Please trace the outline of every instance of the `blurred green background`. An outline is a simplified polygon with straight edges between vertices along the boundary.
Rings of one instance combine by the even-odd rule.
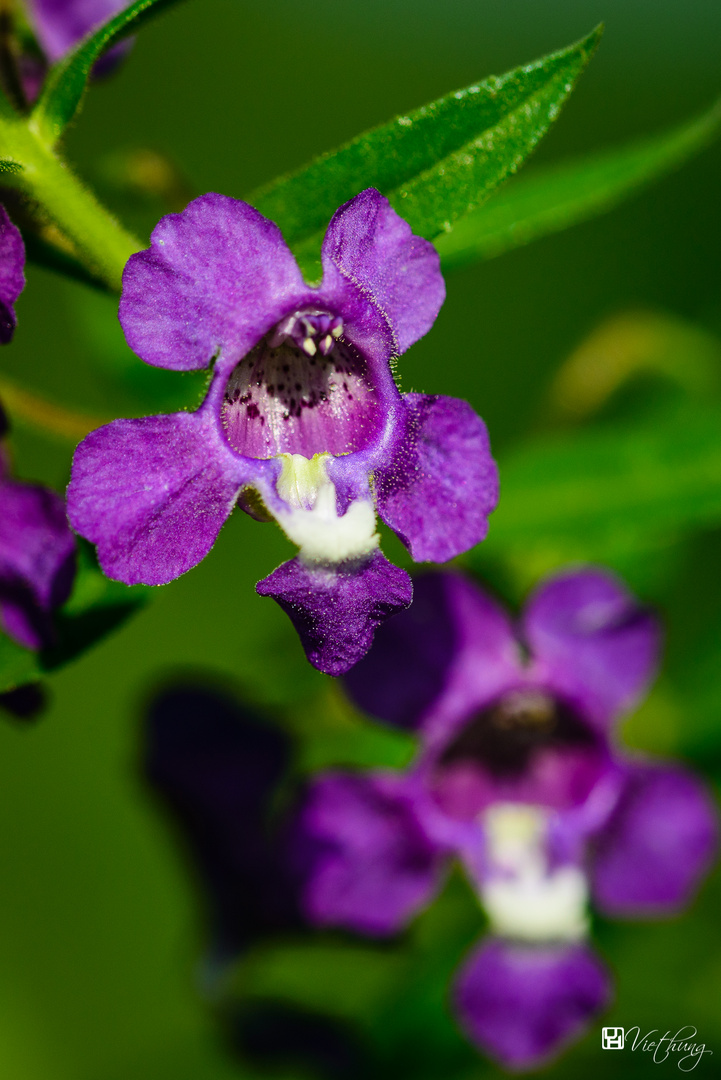
[[[339,707],[324,678],[308,667],[285,615],[252,587],[292,550],[279,531],[235,514],[210,557],[184,578],[160,590],[144,611],[79,661],[49,678],[52,706],[35,726],[3,722],[0,735],[0,1075],[9,1080],[211,1080],[258,1075],[232,1055],[200,990],[198,970],[202,931],[193,883],[138,770],[142,709],[154,687],[174,673],[216,678],[303,734],[305,763],[392,761],[402,747]],[[721,90],[721,7],[716,0],[511,0],[499,2],[370,0],[366,3],[188,0],[143,30],[127,63],[111,80],[93,89],[66,143],[71,160],[144,237],[164,210],[161,202],[134,200],[113,181],[123,154],[142,147],[160,151],[177,164],[191,194],[213,190],[237,196],[396,113],[570,43],[603,19],[608,29],[599,51],[553,131],[527,167],[664,129],[702,111]],[[484,264],[448,275],[448,299],[433,330],[399,365],[403,389],[462,395],[484,416],[502,461],[551,429],[623,432],[638,418],[654,427],[680,415],[692,429],[721,381],[717,336],[721,334],[721,150],[717,146],[612,213]],[[607,558],[662,615],[667,629],[666,662],[657,690],[626,727],[629,743],[656,753],[682,754],[714,780],[721,772],[721,535],[711,516],[643,537],[614,519],[611,532],[536,543],[533,533],[510,554],[498,543],[470,560],[508,600],[518,602],[537,574],[570,558]],[[481,931],[481,916],[463,881],[454,878],[441,899],[395,948],[328,938],[313,946],[291,941],[252,957],[237,981],[244,991],[359,1016],[389,1075],[470,1080],[495,1074],[456,1034],[444,997],[448,974]],[[177,407],[201,392],[195,378],[148,370],[127,351],[109,298],[30,266],[15,341],[0,357],[0,375],[57,403],[105,418]],[[608,1023],[665,1030],[692,1023],[715,1055],[698,1066],[712,1075],[721,1052],[721,941],[718,878],[683,918],[654,924],[600,924],[596,940],[619,980]],[[678,331],[676,375],[636,375],[579,420],[548,404],[553,381],[571,353],[608,318],[639,309],[671,316]],[[67,479],[73,444],[17,424],[13,439],[18,473],[62,488]],[[600,1024],[547,1075],[655,1075],[656,1066],[638,1053],[613,1056],[600,1050]],[[701,350],[708,378],[700,392],[683,377]],[[385,540],[388,557],[404,561],[398,542]]]

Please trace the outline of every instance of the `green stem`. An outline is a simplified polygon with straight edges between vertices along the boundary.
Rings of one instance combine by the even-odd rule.
[[[90,271],[104,281],[114,290],[120,291],[123,269],[129,257],[145,245],[125,230],[54,152],[42,143],[30,126],[19,119],[13,124],[4,123],[0,131],[0,154],[19,163],[23,169],[8,176],[7,181],[37,202],[75,247],[78,257]]]

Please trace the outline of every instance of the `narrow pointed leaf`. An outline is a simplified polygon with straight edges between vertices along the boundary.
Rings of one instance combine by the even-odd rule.
[[[514,181],[485,205],[459,222],[452,232],[438,238],[436,242],[445,269],[496,256],[503,252],[607,211],[638,190],[677,167],[712,142],[721,128],[721,101],[706,113],[692,122],[653,138],[590,156],[560,163]]]
[[[86,38],[69,54],[51,69],[30,120],[31,126],[41,141],[49,147],[55,144],[78,109],[94,64],[101,54],[109,47],[136,30],[149,19],[174,4],[178,0],[137,0]]]
[[[360,136],[335,151],[326,154],[294,174],[271,183],[248,198],[263,213],[277,222],[304,264],[318,252],[325,227],[336,208],[364,188],[374,186],[384,193],[417,233],[433,241],[458,220],[475,209],[518,168],[552,124],[598,44],[601,33],[600,27],[580,42],[523,67],[460,90]]]

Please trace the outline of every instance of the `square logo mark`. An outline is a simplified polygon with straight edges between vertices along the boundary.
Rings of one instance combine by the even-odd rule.
[[[602,1048],[608,1050],[617,1049],[621,1050],[624,1049],[625,1034],[623,1027],[604,1027],[602,1030]]]

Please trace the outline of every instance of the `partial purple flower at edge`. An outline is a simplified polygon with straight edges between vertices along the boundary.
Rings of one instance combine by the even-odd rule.
[[[2,205],[0,205],[0,344],[8,344],[12,339],[16,324],[16,319],[14,306],[25,285],[24,269],[25,257],[24,245],[20,232],[11,221]]]
[[[92,31],[123,10],[128,5],[122,0],[27,0],[31,19],[41,45],[49,61],[54,63],[61,59],[77,44]]]
[[[53,639],[52,611],[67,599],[71,588],[75,565],[75,541],[66,519],[64,502],[61,497],[47,488],[14,480],[9,476],[6,450],[1,441],[7,433],[8,423],[0,404],[0,625],[20,645],[36,650],[51,644]],[[0,344],[10,343],[16,324],[14,305],[24,287],[25,252],[21,235],[0,204]]]
[[[38,650],[53,643],[52,612],[69,597],[75,571],[75,540],[67,522],[63,498],[45,487],[14,480],[8,476],[4,449],[0,444],[0,624],[8,635],[25,647]],[[4,420],[0,406],[0,431],[4,430]]]
[[[492,599],[458,574],[429,574],[417,579],[414,605],[379,630],[372,649],[345,679],[355,699],[373,715],[418,731],[419,756],[407,773],[326,773],[315,779],[299,817],[298,832],[308,856],[303,887],[303,910],[311,922],[379,936],[395,933],[434,898],[451,856],[461,859],[489,917],[492,933],[466,960],[453,995],[462,1028],[489,1054],[511,1069],[535,1068],[580,1034],[610,998],[610,978],[584,942],[588,932],[587,904],[590,895],[602,911],[614,916],[647,917],[676,913],[689,901],[713,859],[718,843],[718,818],[711,799],[701,782],[680,766],[627,757],[616,748],[613,726],[645,691],[658,661],[660,637],[655,619],[609,573],[591,568],[558,574],[533,594],[517,629]]]
[[[431,244],[417,237],[377,191],[369,188],[337,210],[322,247],[324,278],[318,289],[307,286],[277,227],[245,203],[212,193],[193,201],[183,213],[164,217],[153,232],[151,248],[132,257],[125,270],[120,317],[129,345],[149,364],[184,371],[214,366],[206,399],[197,412],[117,421],[90,434],[76,452],[68,498],[69,516],[76,530],[97,545],[100,563],[107,575],[127,583],[164,584],[190,569],[207,554],[236,504],[253,516],[273,517],[299,549],[299,555],[258,584],[260,594],[273,596],[291,617],[312,664],[331,675],[346,672],[368,649],[376,626],[412,601],[410,577],[381,556],[375,512],[399,535],[416,559],[446,561],[483,539],[499,491],[485,425],[466,403],[451,398],[398,393],[390,362],[429,330],[445,297],[438,256]]]
[[[125,8],[128,4],[123,0],[27,0],[28,16],[42,51],[50,64],[60,61],[87,36]],[[20,72],[26,97],[30,103],[35,101],[42,87],[47,67],[42,58],[34,55],[21,55],[19,59]],[[126,39],[105,52],[94,66],[93,75],[100,77],[110,73],[131,46],[132,42]]]

